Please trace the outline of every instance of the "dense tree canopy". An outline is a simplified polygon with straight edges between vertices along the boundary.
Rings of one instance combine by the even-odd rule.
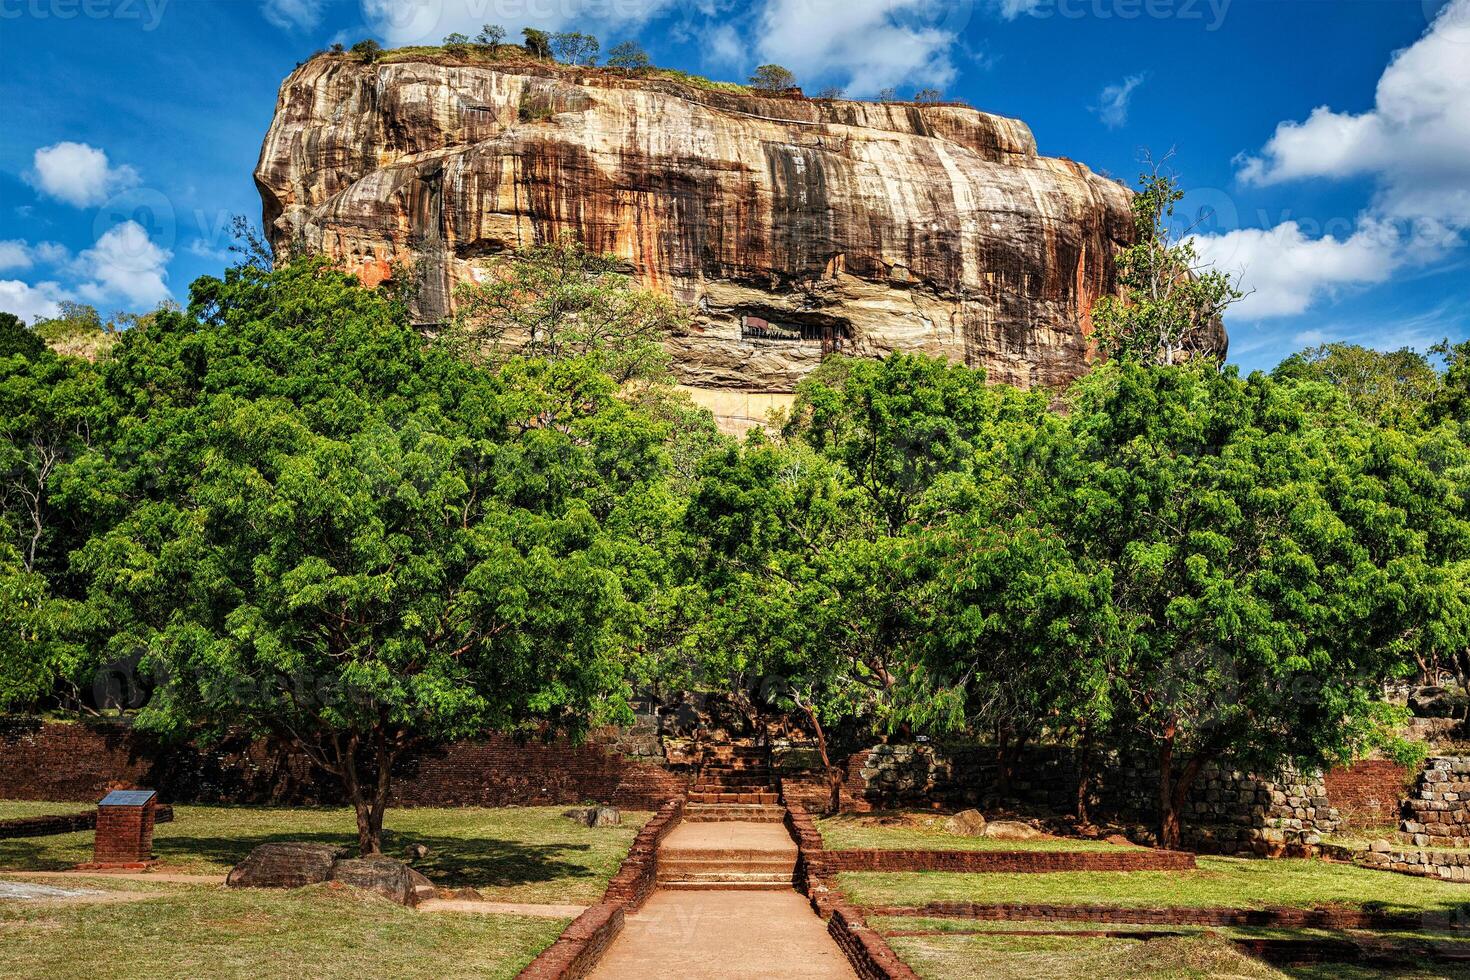
[[[0,315],[0,710],[88,705],[89,676],[102,663],[139,662],[151,694],[135,723],[185,738],[241,731],[289,738],[340,779],[357,808],[362,849],[377,849],[395,762],[422,746],[488,732],[581,734],[598,720],[624,718],[633,692],[729,691],[753,718],[783,712],[814,733],[836,797],[840,743],[950,734],[993,743],[1003,780],[1021,745],[1044,740],[1076,748],[1085,774],[1104,749],[1147,754],[1156,765],[1161,840],[1179,842],[1182,802],[1202,768],[1216,761],[1263,770],[1344,760],[1393,738],[1385,683],[1447,666],[1470,683],[1470,342],[1420,355],[1329,344],[1253,376],[1185,355],[1234,287],[1191,268],[1188,249],[1144,242],[1125,264],[1126,298],[1098,321],[1113,356],[1065,391],[1015,391],[963,366],[903,353],[878,361],[831,356],[800,385],[791,410],[739,441],[723,435],[675,386],[662,340],[689,327],[685,310],[635,284],[616,259],[561,240],[506,257],[459,295],[460,319],[434,337],[410,326],[405,295],[363,286],[317,259],[248,263],[193,284],[189,305],[110,324],[84,306],[34,328]],[[1168,183],[1152,186],[1138,216],[1156,230],[1173,199]]]

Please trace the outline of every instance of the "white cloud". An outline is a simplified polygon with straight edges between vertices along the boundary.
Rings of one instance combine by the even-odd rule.
[[[1143,74],[1129,75],[1121,82],[1105,86],[1099,96],[1098,103],[1090,108],[1108,128],[1117,128],[1126,124],[1132,95],[1135,90],[1146,79]]]
[[[33,260],[29,248],[24,241],[9,240],[11,241],[0,241],[0,269],[24,269],[33,266]]]
[[[59,311],[59,301],[70,297],[56,282],[43,282],[33,285],[17,280],[0,280],[0,311],[11,313],[29,323],[39,317],[55,317]]]
[[[726,23],[712,26],[702,33],[700,40],[704,62],[711,65],[726,67],[739,67],[745,65],[749,57],[750,48],[733,25]]]
[[[325,0],[263,0],[262,13],[267,21],[277,27],[288,30],[309,30],[319,25],[322,19]]]
[[[1359,114],[1339,112],[1325,106],[1318,107],[1303,121],[1283,121],[1259,153],[1238,158],[1240,180],[1250,184],[1265,185],[1306,178],[1374,177],[1377,185],[1375,208],[1383,216],[1411,221],[1431,221],[1458,228],[1470,227],[1470,53],[1464,25],[1470,20],[1470,0],[1454,0],[1444,8],[1420,40],[1395,55],[1378,81],[1374,108]]]
[[[768,0],[759,20],[757,50],[761,60],[778,63],[794,71],[800,80],[837,79],[852,96],[871,95],[889,86],[944,86],[953,81],[956,73],[949,54],[958,37],[953,32],[922,22],[922,17],[936,8],[926,0]]]
[[[991,5],[996,8],[1003,19],[1014,20],[1024,15],[1030,14],[1042,6],[1045,0],[991,0]]]
[[[486,23],[499,23],[507,29],[511,40],[519,40],[519,31],[526,26],[550,31],[566,28],[596,32],[637,26],[672,4],[674,0],[559,0],[555,2],[529,2],[525,0],[361,0],[363,13],[371,29],[391,46],[440,42],[448,33],[459,32],[472,36]],[[291,3],[310,3],[318,0],[285,0]]]
[[[1286,221],[1269,230],[1237,230],[1196,239],[1202,255],[1228,270],[1241,272],[1254,293],[1231,311],[1246,320],[1299,314],[1321,298],[1349,288],[1383,282],[1408,267],[1427,265],[1459,246],[1470,223],[1470,38],[1470,0],[1451,0],[1417,42],[1394,54],[1378,81],[1373,109],[1357,114],[1319,105],[1303,121],[1283,121],[1258,153],[1237,157],[1237,177],[1243,184],[1261,186],[1308,179],[1371,178],[1374,198],[1351,235],[1310,238],[1296,221]]]
[[[134,307],[152,306],[171,296],[165,282],[167,275],[166,267],[173,253],[154,245],[141,225],[133,221],[126,221],[111,228],[98,239],[93,247],[80,253],[74,263],[75,272],[87,280],[77,287],[77,293],[91,303],[103,303],[121,297]]]
[[[33,246],[23,240],[0,241],[0,269],[28,269],[38,263],[53,265],[59,265],[69,260],[70,254],[64,245],[54,242],[41,242]]]
[[[26,174],[26,180],[43,193],[78,207],[100,204],[116,192],[136,185],[139,180],[137,172],[128,165],[112,167],[105,152],[84,143],[64,141],[34,151],[33,170]]]
[[[1386,281],[1407,258],[1402,242],[1392,226],[1365,217],[1351,236],[1341,239],[1329,236],[1309,238],[1295,221],[1284,222],[1271,229],[1240,229],[1217,235],[1197,236],[1194,241],[1202,259],[1218,268],[1239,277],[1240,287],[1249,293],[1229,314],[1248,320],[1294,315],[1306,311],[1316,300],[1345,288]]]

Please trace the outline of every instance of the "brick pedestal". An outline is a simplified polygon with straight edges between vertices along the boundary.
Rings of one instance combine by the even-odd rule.
[[[157,794],[149,790],[117,791],[110,793],[99,803],[92,866],[100,868],[121,868],[146,866],[152,859],[152,844],[157,805]]]

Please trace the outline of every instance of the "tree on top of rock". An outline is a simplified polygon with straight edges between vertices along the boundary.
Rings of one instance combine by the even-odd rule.
[[[749,85],[753,88],[763,92],[784,92],[796,86],[796,79],[793,73],[780,65],[772,64],[765,64],[758,67],[749,79]]]
[[[524,41],[524,46],[528,53],[539,60],[548,60],[552,59],[551,36],[548,32],[528,27],[522,30]]]
[[[591,66],[595,64],[600,50],[600,43],[596,37],[590,34],[579,32],[564,32],[551,35],[550,44],[560,59],[567,64],[581,66]]]
[[[649,68],[651,64],[648,54],[634,41],[624,41],[612,48],[606,62],[607,67],[619,69],[631,72],[636,72]]]

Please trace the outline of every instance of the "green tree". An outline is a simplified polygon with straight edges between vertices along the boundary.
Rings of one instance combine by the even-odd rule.
[[[1207,348],[1226,309],[1242,296],[1229,274],[1205,266],[1198,257],[1192,237],[1177,237],[1169,230],[1174,208],[1184,195],[1174,180],[1157,169],[1142,174],[1131,204],[1135,228],[1135,242],[1119,251],[1115,259],[1121,296],[1104,296],[1093,306],[1092,317],[1099,350],[1108,358],[1146,363],[1173,364]]]
[[[527,27],[522,30],[525,50],[538,60],[548,60],[552,59],[551,35],[547,32]]]
[[[465,284],[458,292],[456,322],[447,340],[471,358],[487,355],[495,362],[517,355],[552,358],[589,357],[619,382],[658,380],[667,374],[668,356],[662,344],[667,335],[688,329],[687,313],[665,295],[635,288],[617,256],[596,254],[574,239],[566,238],[526,249],[498,266],[485,282]]]
[[[475,43],[480,46],[496,50],[505,41],[507,34],[505,28],[497,24],[484,24],[475,39]]]
[[[377,62],[383,54],[383,48],[374,39],[363,39],[353,45],[349,50],[360,57],[369,64]]]
[[[560,59],[567,64],[583,66],[591,66],[595,64],[600,50],[600,43],[594,35],[578,32],[561,32],[551,36],[550,45]]]
[[[793,73],[784,67],[773,64],[765,64],[758,67],[749,79],[749,86],[763,92],[774,93],[784,92],[796,86],[796,79]]]
[[[77,566],[90,577],[90,605],[110,627],[109,653],[146,650],[144,665],[160,682],[137,724],[186,736],[237,728],[286,737],[341,781],[356,810],[361,852],[377,853],[395,764],[408,751],[488,731],[581,733],[593,722],[626,716],[625,670],[640,625],[622,556],[646,553],[637,537],[649,499],[667,475],[666,427],[618,396],[616,384],[585,361],[511,360],[493,373],[466,363],[411,329],[403,301],[309,259],[271,271],[245,267],[194,284],[189,313],[169,313],[144,334],[128,337],[107,369],[109,387],[126,393],[106,457],[94,466],[100,508],[119,515],[77,555]]]
[[[765,703],[799,712],[813,729],[836,796],[839,780],[826,733],[832,725],[891,728],[905,722],[900,708],[911,696],[920,641],[932,624],[922,555],[931,530],[957,507],[971,507],[981,444],[988,448],[1007,395],[985,387],[983,374],[931,358],[895,355],[882,362],[832,358],[799,386],[797,402],[775,443],[760,437],[708,459],[686,515],[711,609],[694,644],[711,676],[766,691]]]
[[[1451,512],[1462,506],[1446,466],[1432,463],[1408,436],[1364,423],[1350,413],[1320,414],[1308,391],[1283,387],[1258,374],[1246,380],[1205,366],[1156,367],[1125,363],[1099,367],[1080,383],[1072,404],[1073,459],[1059,469],[1058,493],[1046,509],[1047,520],[1066,531],[1077,559],[1109,574],[1118,640],[1107,650],[1114,732],[1120,742],[1151,745],[1157,761],[1161,841],[1179,845],[1184,800],[1203,766],[1227,758],[1237,767],[1269,773],[1288,761],[1311,765],[1347,760],[1384,737],[1383,682],[1405,672],[1409,651],[1423,642],[1419,612],[1435,593],[1435,555],[1427,534],[1450,534],[1456,543],[1436,549],[1463,551],[1466,525]]]
[[[624,41],[612,48],[606,62],[607,67],[614,68],[635,73],[648,69],[651,65],[650,59],[647,53],[634,41]]]
[[[18,317],[10,313],[0,312],[0,359],[18,355],[28,358],[36,357],[46,350],[46,344],[36,332],[32,330]]]
[[[925,87],[915,91],[912,101],[921,104],[936,104],[943,101],[944,96],[942,91],[936,88]]]
[[[1276,380],[1319,381],[1331,385],[1343,394],[1352,408],[1368,419],[1380,424],[1399,426],[1412,423],[1440,389],[1440,377],[1425,356],[1406,348],[1391,352],[1380,352],[1349,343],[1331,343],[1307,349],[1286,359],[1271,373]]]
[[[1446,339],[1431,350],[1445,360],[1446,368],[1442,381],[1428,410],[1430,419],[1435,422],[1456,421],[1463,424],[1470,423],[1470,340],[1453,345]]]

